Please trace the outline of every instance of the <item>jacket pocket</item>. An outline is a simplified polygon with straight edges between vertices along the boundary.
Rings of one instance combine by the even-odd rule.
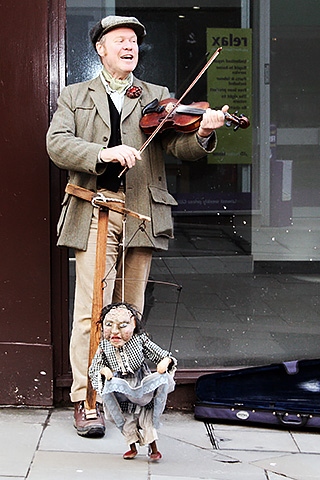
[[[172,195],[165,189],[150,185],[149,187],[151,202],[151,209],[152,225],[153,233],[154,237],[163,236],[173,238],[173,224],[171,211],[171,207],[178,204]]]

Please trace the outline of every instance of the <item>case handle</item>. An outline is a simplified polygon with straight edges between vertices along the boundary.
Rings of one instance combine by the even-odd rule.
[[[300,426],[305,426],[307,423],[310,417],[310,415],[306,414],[297,414],[294,419],[291,414],[276,412],[275,414],[280,423],[285,424],[283,425]]]

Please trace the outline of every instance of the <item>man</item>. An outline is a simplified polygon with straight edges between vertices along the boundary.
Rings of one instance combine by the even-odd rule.
[[[121,245],[123,229],[122,216],[110,210],[107,240],[106,285],[104,292],[104,305],[123,300],[134,305],[142,313],[144,305],[144,292],[150,269],[153,248],[167,249],[169,239],[174,234],[170,208],[177,203],[167,190],[163,151],[184,160],[197,160],[213,150],[216,144],[215,130],[224,124],[224,113],[228,108],[218,111],[208,109],[204,115],[197,133],[179,134],[171,130],[156,136],[141,155],[139,150],[147,138],[139,126],[143,108],[156,98],[160,101],[169,97],[168,88],[137,80],[132,73],[138,62],[139,47],[146,33],[144,26],[134,17],[108,16],[97,23],[90,33],[92,42],[101,60],[103,68],[99,76],[93,80],[68,86],[62,92],[47,135],[47,146],[50,157],[57,166],[69,171],[69,183],[79,186],[94,192],[102,192],[106,197],[123,201],[128,209],[150,217],[152,222],[146,224],[146,233],[139,229],[139,221],[131,216],[127,218],[125,245],[132,239],[125,251],[124,269],[125,281],[123,299],[121,285],[116,279],[121,276]],[[70,356],[73,378],[70,398],[75,405],[74,422],[78,434],[84,436],[102,436],[106,428],[98,407],[93,417],[85,409],[88,363],[89,340],[95,264],[98,208],[93,208],[91,203],[66,193],[58,226],[58,245],[74,248],[76,260],[76,282],[74,316],[70,347]],[[127,173],[120,175],[125,167]]]

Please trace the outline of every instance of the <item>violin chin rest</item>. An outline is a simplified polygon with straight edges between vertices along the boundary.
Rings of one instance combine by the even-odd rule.
[[[159,102],[157,98],[155,99],[144,107],[142,111],[142,115],[145,115],[151,113],[155,113],[155,112],[159,113]]]

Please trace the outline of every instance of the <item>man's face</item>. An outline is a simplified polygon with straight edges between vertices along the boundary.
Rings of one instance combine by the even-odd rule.
[[[123,79],[127,77],[129,73],[133,71],[137,66],[139,49],[135,32],[129,28],[118,28],[105,34],[96,46],[102,62],[107,71],[114,77],[119,79]]]
[[[118,348],[121,347],[132,338],[133,334],[136,324],[135,320],[131,312],[125,308],[121,307],[116,308],[112,308],[105,317],[103,324],[103,328],[104,338],[109,341],[113,346]]]

